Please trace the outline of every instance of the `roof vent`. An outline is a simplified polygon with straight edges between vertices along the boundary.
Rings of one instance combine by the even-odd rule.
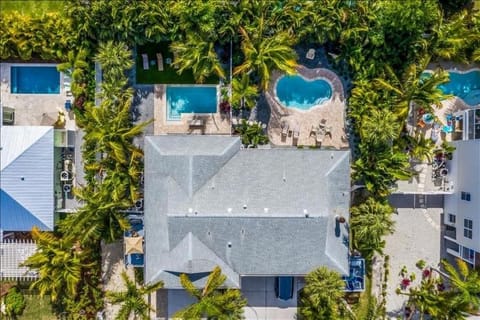
[[[308,210],[307,209],[303,209],[303,213],[306,214],[308,214]]]
[[[192,213],[193,212],[193,208],[188,208],[188,213]]]
[[[232,208],[227,208],[227,212],[230,213],[232,212]]]
[[[244,235],[245,233],[245,229],[242,228],[241,230],[241,234]]]
[[[22,175],[20,178],[21,181],[24,181],[25,179],[24,175],[23,177]]]
[[[264,208],[264,213],[268,213],[269,212],[269,208]]]
[[[332,159],[334,159],[334,154],[332,152],[330,155],[331,160]]]
[[[232,247],[232,243],[230,242],[228,242],[227,245],[228,248],[231,248]]]
[[[244,210],[248,209],[247,208],[247,204],[244,204],[243,207]]]

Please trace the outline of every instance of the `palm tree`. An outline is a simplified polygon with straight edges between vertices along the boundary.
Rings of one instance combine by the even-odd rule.
[[[422,162],[426,161],[431,163],[435,149],[435,144],[432,139],[426,138],[424,134],[418,133],[414,137],[410,136],[406,136],[405,139],[409,146],[409,152],[412,158],[416,159]]]
[[[251,110],[256,104],[256,98],[258,94],[258,88],[250,84],[250,78],[248,74],[242,74],[241,77],[234,77],[232,81],[232,106],[237,109],[243,109],[246,107]]]
[[[269,84],[271,73],[275,68],[289,74],[293,74],[296,70],[297,65],[296,60],[297,57],[295,51],[291,48],[295,40],[289,33],[285,32],[279,33],[269,36],[263,36],[263,24],[260,24],[260,29],[255,31],[255,33],[249,34],[244,28],[240,28],[240,32],[243,37],[241,47],[245,58],[242,64],[235,68],[234,75],[242,73],[249,73],[253,71],[259,76],[261,88],[266,90]]]
[[[422,75],[429,62],[429,57],[422,59],[418,64],[414,63],[408,66],[401,78],[398,78],[392,68],[388,66],[384,67],[389,80],[381,78],[375,79],[375,84],[381,89],[391,92],[396,98],[396,103],[394,110],[400,120],[405,120],[412,105],[417,105],[427,111],[431,111],[432,105],[441,106],[441,101],[449,96],[444,95],[438,86],[449,81],[449,77],[448,72],[439,69],[427,76]]]
[[[363,118],[360,134],[361,138],[367,143],[382,144],[391,144],[391,142],[397,138],[402,127],[394,113],[389,110],[383,110],[375,108],[370,108],[367,113]]]
[[[407,154],[402,151],[398,150],[387,145],[375,145],[367,143],[359,144],[359,152],[357,160],[353,163],[352,168],[354,171],[352,177],[355,180],[363,182],[370,193],[382,197],[388,195],[397,180],[407,180],[414,175],[410,167],[409,158]]]
[[[145,296],[154,293],[158,290],[163,287],[163,282],[158,282],[153,284],[140,286],[130,279],[125,270],[121,275],[127,291],[117,292],[107,291],[106,296],[110,303],[115,304],[120,304],[121,306],[115,318],[117,320],[129,320],[132,316],[134,320],[139,319],[146,320],[150,319],[149,312],[154,309],[145,301]]]
[[[33,255],[26,259],[22,265],[38,272],[38,279],[31,284],[31,289],[38,289],[41,296],[50,295],[52,301],[55,302],[64,295],[76,296],[77,288],[82,278],[82,269],[94,266],[95,262],[86,263],[87,259],[91,253],[85,248],[81,248],[78,242],[74,238],[66,236],[61,237],[57,237],[48,232],[41,232],[36,226],[32,230],[32,236],[37,244],[37,250]]]
[[[345,284],[340,274],[327,268],[322,266],[309,273],[305,278],[306,283],[301,293],[301,305],[298,309],[300,318],[307,320],[315,320],[338,319],[340,318],[344,308],[344,303],[343,299],[344,295]]]
[[[193,297],[198,301],[177,312],[173,317],[174,318],[189,320],[199,320],[205,317],[209,318],[230,320],[239,319],[243,319],[243,309],[246,305],[246,300],[241,296],[241,292],[237,289],[220,289],[227,277],[221,273],[221,269],[218,266],[210,273],[203,289],[197,289],[186,274],[181,274],[180,281],[184,289]]]
[[[351,208],[352,217],[350,221],[353,235],[353,246],[360,251],[367,259],[373,256],[374,252],[382,253],[385,243],[383,239],[385,235],[393,233],[394,229],[394,223],[391,218],[393,212],[393,208],[389,204],[370,197],[363,203],[357,206]]]
[[[178,73],[181,74],[186,70],[191,69],[197,82],[203,83],[213,73],[221,78],[225,78],[225,73],[218,58],[217,54],[214,49],[214,42],[207,41],[199,35],[195,33],[188,34],[186,40],[173,42],[170,47],[175,56],[174,60],[172,64],[175,68],[178,68]]]

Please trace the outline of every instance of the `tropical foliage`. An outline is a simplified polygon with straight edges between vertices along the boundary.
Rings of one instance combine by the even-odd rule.
[[[321,267],[314,270],[305,277],[305,286],[300,294],[301,298],[301,303],[298,309],[300,319],[311,320],[340,319],[345,318],[346,311],[344,297],[344,289],[345,285],[340,274],[325,267]]]
[[[246,301],[241,295],[240,289],[221,289],[227,277],[221,273],[221,269],[217,266],[210,274],[207,279],[204,287],[200,289],[195,286],[186,274],[181,274],[180,279],[182,287],[197,301],[174,314],[174,318],[188,320],[199,320],[205,317],[212,319],[233,319],[243,319],[243,309],[246,305]]]
[[[120,304],[121,306],[115,318],[117,320],[127,320],[133,317],[133,319],[139,319],[146,320],[150,319],[149,313],[152,309],[145,299],[147,295],[154,293],[158,290],[163,287],[163,283],[159,282],[149,285],[138,285],[130,279],[125,271],[121,275],[127,291],[117,292],[107,291],[106,296],[110,303],[115,304]]]
[[[25,297],[16,287],[12,287],[4,297],[3,302],[5,308],[4,310],[7,317],[7,320],[10,319],[14,320],[18,318],[23,312],[26,306]]]
[[[397,288],[397,294],[405,295],[409,298],[408,303],[420,312],[420,316],[422,319],[427,315],[436,319],[445,320],[460,319],[467,319],[468,313],[476,312],[480,306],[480,300],[478,296],[480,292],[480,276],[478,271],[470,269],[464,261],[457,259],[457,267],[456,268],[445,260],[442,261],[442,266],[445,270],[445,272],[428,267],[423,270],[423,278],[418,286],[407,288]]]
[[[374,253],[382,253],[385,246],[384,236],[393,233],[394,229],[394,223],[391,216],[393,212],[393,208],[389,204],[384,201],[375,200],[372,196],[363,203],[357,206],[351,208],[351,219],[350,223],[354,239],[353,244],[355,248],[361,252],[364,257],[368,259],[373,257]]]
[[[265,133],[265,129],[261,122],[252,121],[248,121],[244,119],[242,119],[241,123],[235,128],[236,132],[240,134],[243,145],[249,147],[256,147],[260,144],[261,145],[268,143],[268,137]]]

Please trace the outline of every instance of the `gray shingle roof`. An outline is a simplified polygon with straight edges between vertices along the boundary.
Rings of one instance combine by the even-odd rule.
[[[238,275],[302,275],[319,265],[326,265],[342,272],[347,271],[347,247],[345,243],[348,233],[342,225],[339,236],[335,235],[335,215],[349,216],[349,151],[339,151],[280,149],[263,150],[255,149],[240,149],[239,138],[220,136],[155,136],[146,138],[145,159],[145,214],[146,236],[146,281],[167,280],[166,287],[178,287],[178,281],[172,281],[171,272],[167,278],[163,271],[202,273],[212,265],[220,265],[232,284],[239,284]]]

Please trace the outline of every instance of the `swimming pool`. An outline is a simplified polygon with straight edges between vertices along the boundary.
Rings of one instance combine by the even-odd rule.
[[[60,75],[55,66],[11,66],[11,93],[22,94],[60,94]]]
[[[302,110],[307,110],[315,106],[319,105],[328,100],[332,97],[332,88],[329,82],[322,79],[308,80],[299,75],[284,75],[276,82],[276,95],[278,100],[285,106],[290,108],[294,108]]]
[[[459,97],[466,103],[472,106],[480,104],[480,70],[473,70],[466,72],[458,72],[453,70],[449,70],[450,81],[437,87],[445,94],[451,94],[455,96]],[[430,72],[426,72],[421,75],[427,77]]]
[[[194,113],[198,114],[207,113],[217,113],[217,86],[167,86],[166,91],[167,115],[167,120],[180,120],[183,113]]]

